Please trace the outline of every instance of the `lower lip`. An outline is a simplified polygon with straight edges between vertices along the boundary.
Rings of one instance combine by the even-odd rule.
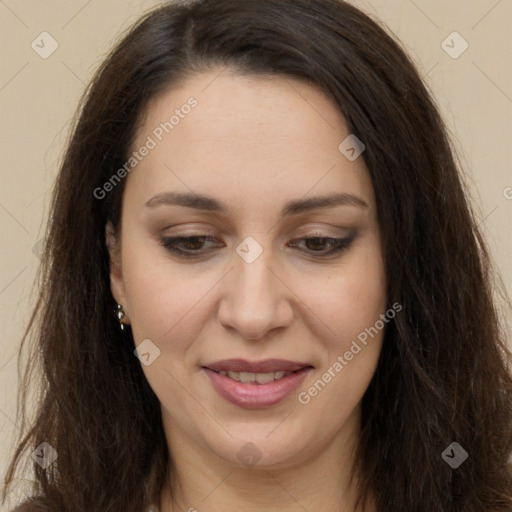
[[[295,389],[303,382],[306,376],[312,368],[308,367],[282,378],[266,384],[250,383],[244,383],[233,380],[227,376],[223,376],[207,368],[202,368],[211,380],[214,388],[222,397],[233,404],[243,408],[252,409],[264,408],[277,404],[292,394]]]

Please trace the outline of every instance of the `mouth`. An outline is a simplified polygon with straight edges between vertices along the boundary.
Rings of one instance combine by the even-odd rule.
[[[298,372],[302,370],[292,371],[280,371],[260,373],[246,372],[240,372],[221,370],[219,371],[211,370],[220,375],[226,377],[238,382],[256,384],[267,384],[274,381],[280,380],[283,378]]]
[[[291,394],[303,381],[308,373],[313,369],[312,365],[305,363],[276,359],[253,362],[237,359],[220,361],[201,367],[209,377],[214,389],[224,398],[233,404],[245,408],[264,408],[280,402]]]
[[[312,368],[312,366],[306,363],[280,359],[270,359],[253,362],[241,359],[230,359],[209,364],[204,367],[222,376],[227,377],[235,381],[244,383],[267,384],[287,377],[306,368]]]

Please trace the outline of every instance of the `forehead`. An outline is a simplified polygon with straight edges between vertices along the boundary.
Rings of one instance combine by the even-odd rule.
[[[324,137],[325,133],[346,130],[343,117],[332,101],[317,87],[292,78],[278,75],[243,76],[225,68],[215,69],[211,71],[193,75],[176,87],[171,88],[153,100],[148,106],[145,117],[145,122],[138,134],[142,135],[167,120],[184,106],[187,100],[192,97],[197,100],[197,106],[190,112],[191,122],[176,124],[172,130],[174,136],[186,131],[189,140],[195,136],[204,141],[207,135],[220,139],[235,137],[246,145],[270,144],[277,145],[306,143],[310,140],[317,145]]]
[[[371,182],[363,158],[351,162],[340,152],[339,145],[350,135],[342,115],[332,101],[318,88],[293,78],[278,76],[242,76],[221,67],[207,72],[193,75],[178,86],[171,88],[153,100],[148,106],[133,147],[134,151],[151,141],[152,150],[137,164],[136,172],[130,173],[129,179],[141,200],[164,189],[207,193],[217,192],[225,197],[226,201],[249,194],[257,195],[260,200],[267,198],[274,202],[305,195],[314,188],[316,193],[342,191],[364,195],[370,204],[373,197]]]

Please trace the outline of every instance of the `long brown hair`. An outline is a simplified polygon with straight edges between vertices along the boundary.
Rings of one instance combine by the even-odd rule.
[[[104,511],[137,512],[158,495],[172,461],[164,438],[159,401],[147,382],[136,357],[130,329],[120,332],[113,310],[115,305],[109,286],[109,261],[104,236],[108,219],[118,230],[125,179],[101,200],[94,194],[127,160],[136,131],[149,100],[190,75],[221,64],[248,75],[282,75],[315,83],[336,103],[350,130],[366,145],[364,156],[375,190],[387,275],[389,304],[400,303],[404,311],[389,323],[376,373],[363,398],[362,426],[355,474],[359,475],[361,503],[372,492],[379,511],[503,511],[512,509],[512,473],[506,462],[512,450],[512,380],[508,365],[511,359],[493,295],[496,286],[486,246],[470,207],[445,128],[436,107],[412,63],[391,35],[350,4],[337,0],[200,0],[166,4],[148,14],[121,40],[101,66],[83,98],[55,186],[41,272],[41,294],[21,346],[33,333],[34,344],[21,388],[22,418],[26,418],[26,394],[36,363],[41,362],[40,395],[34,422],[22,435],[7,474],[3,500],[19,466],[44,441],[59,454],[56,462],[45,469],[34,462],[34,475],[40,491],[35,493],[42,510],[78,512]],[[454,441],[467,450],[469,458],[455,470],[440,455]]]

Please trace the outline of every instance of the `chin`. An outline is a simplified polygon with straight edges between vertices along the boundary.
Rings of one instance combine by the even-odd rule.
[[[218,439],[206,441],[209,447],[217,456],[231,464],[255,470],[259,469],[266,470],[286,468],[300,463],[313,456],[316,449],[313,436],[306,436],[304,428],[299,428],[299,423],[295,422],[293,430],[288,426],[279,425],[282,420],[261,424],[246,425],[238,432],[233,428],[227,429],[233,437],[227,434],[222,441]]]

